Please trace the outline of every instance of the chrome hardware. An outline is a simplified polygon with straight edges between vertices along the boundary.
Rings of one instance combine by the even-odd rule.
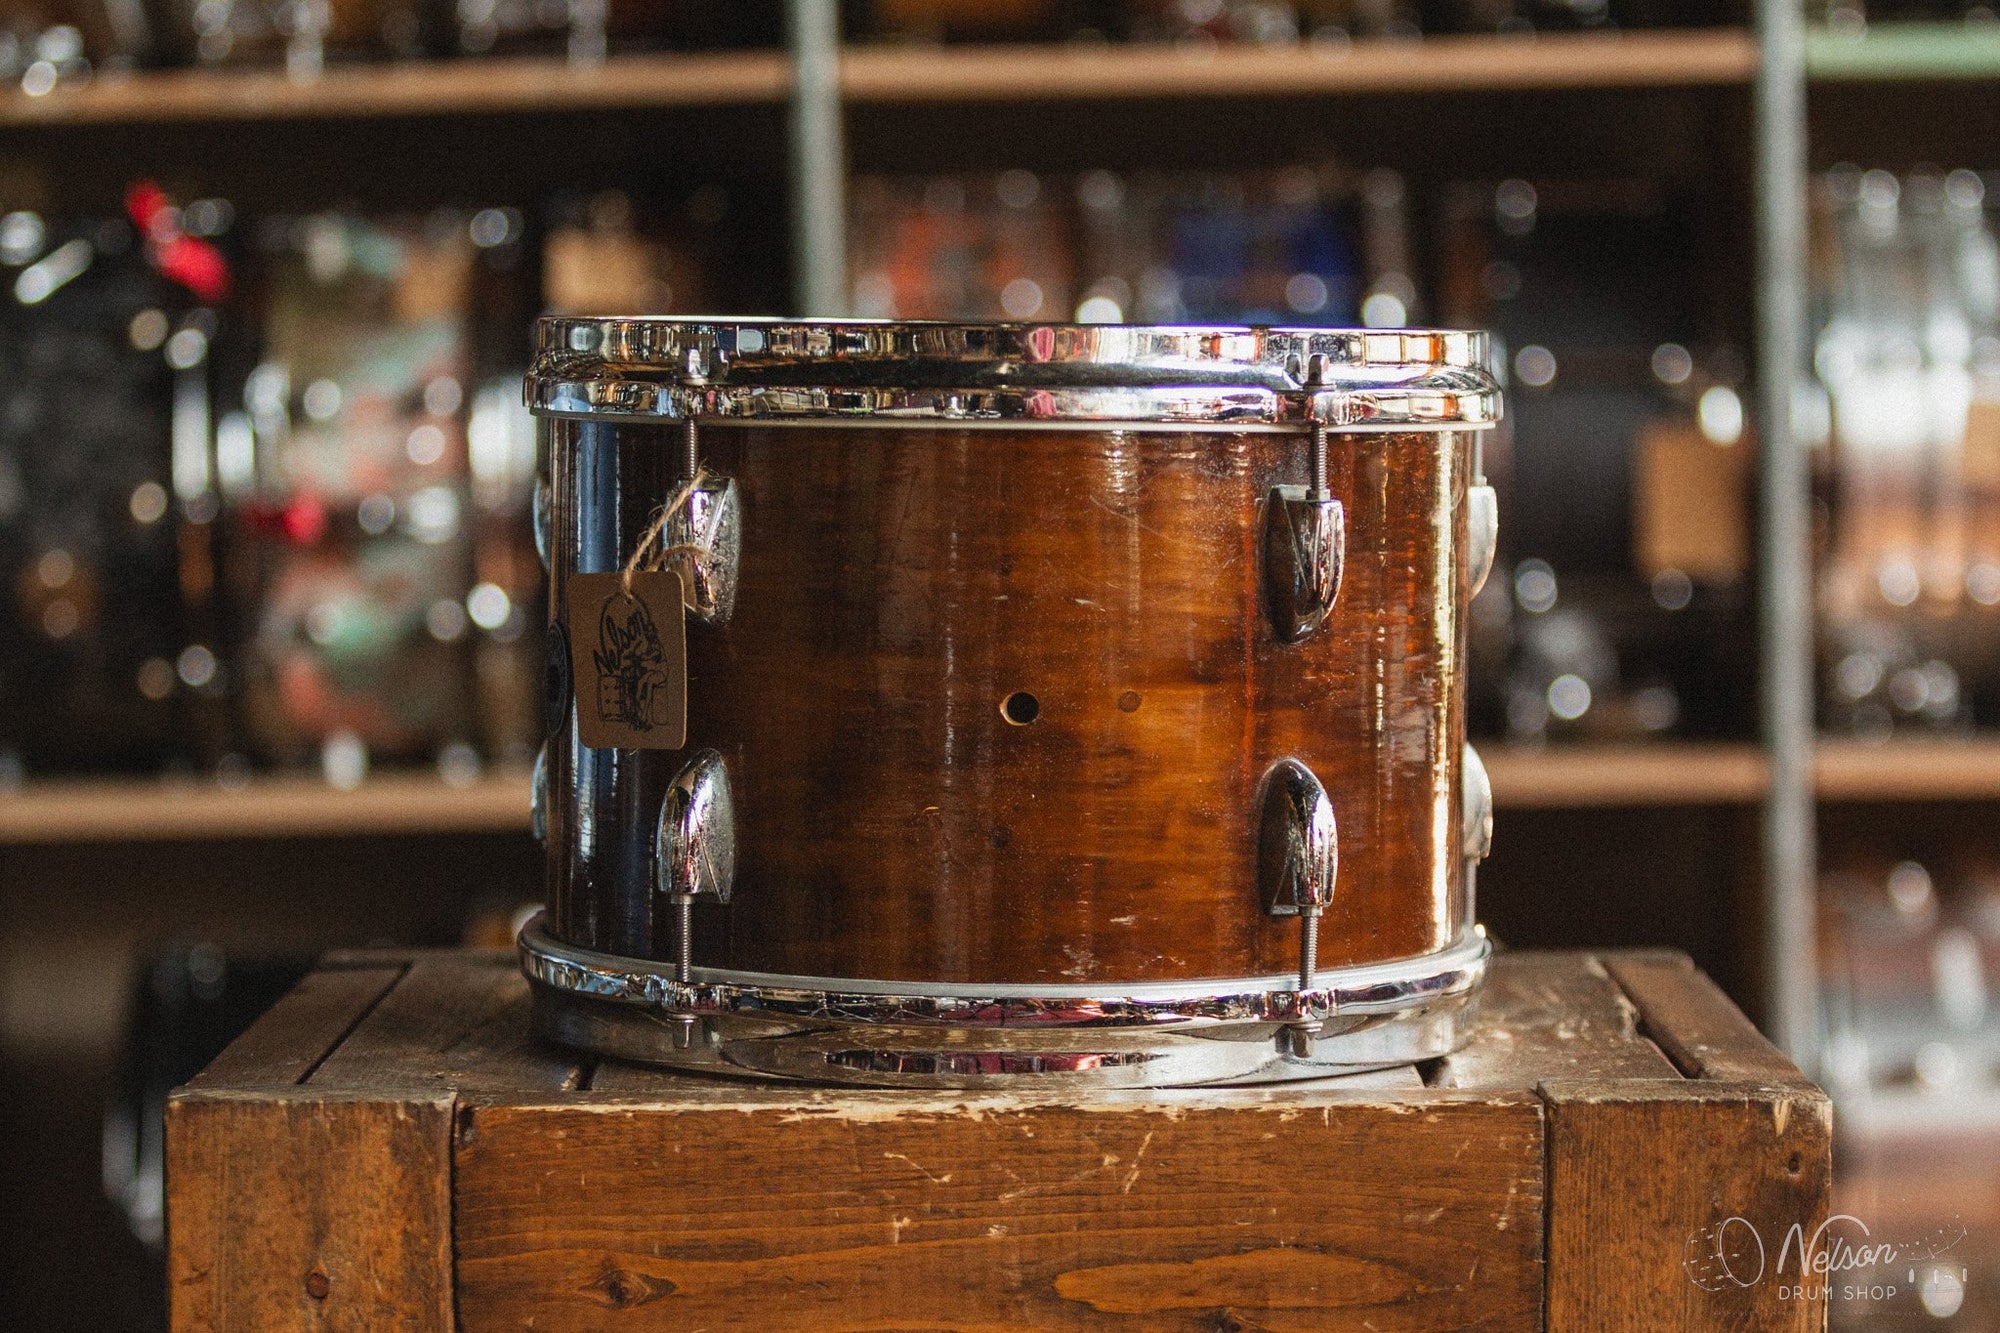
[[[1289,757],[1272,766],[1263,779],[1259,821],[1259,882],[1267,896],[1267,910],[1274,915],[1299,915],[1301,923],[1297,1016],[1279,1035],[1282,1050],[1294,1058],[1309,1059],[1320,1020],[1308,1013],[1305,996],[1316,988],[1319,915],[1332,903],[1338,868],[1338,836],[1335,815],[1323,785],[1302,762]]]
[[[1461,841],[1464,877],[1462,898],[1466,920],[1472,920],[1476,912],[1476,880],[1479,863],[1490,854],[1493,826],[1493,797],[1489,774],[1475,748],[1468,743],[1464,748],[1462,771],[1463,795]]]
[[[1493,486],[1477,483],[1468,487],[1466,496],[1467,514],[1466,558],[1468,573],[1468,596],[1477,595],[1490,573],[1494,561],[1498,537],[1498,517],[1497,496]]]
[[[665,319],[540,320],[535,361],[524,388],[529,408],[542,415],[660,419],[848,420],[871,427],[951,421],[1049,425],[1079,420],[1179,427],[1292,428],[1316,418],[1345,431],[1483,428],[1497,423],[1502,406],[1484,334],[1464,332],[1213,327],[904,324],[825,321],[685,320]]]
[[[545,570],[549,567],[549,552],[553,521],[552,510],[553,504],[552,489],[545,478],[537,477],[534,489],[532,507],[532,529],[535,548]]]
[[[534,838],[539,842],[546,843],[548,828],[547,812],[548,808],[547,748],[546,743],[537,751],[531,774],[531,826]]]
[[[692,973],[693,906],[697,898],[707,898],[721,905],[729,902],[736,868],[733,804],[727,769],[720,753],[705,749],[682,769],[670,786],[659,817],[655,843],[657,887],[675,909],[676,979],[685,984]]]
[[[1314,424],[1311,434],[1311,486],[1274,486],[1267,501],[1264,556],[1267,598],[1275,632],[1284,642],[1298,642],[1321,628],[1338,595],[1344,567],[1345,528],[1343,504],[1331,496],[1327,483],[1326,426]]]
[[[683,573],[685,601],[689,612],[704,623],[725,624],[733,612],[740,566],[741,534],[739,491],[733,479],[701,472],[698,424],[691,420],[685,423],[684,446],[685,477],[696,482],[683,503],[667,520],[660,538],[670,564]]]
[[[1463,799],[1462,854],[1469,860],[1483,860],[1490,854],[1493,829],[1493,794],[1489,775],[1476,749],[1468,743],[1463,751]]]
[[[707,476],[694,488],[681,508],[666,522],[662,545],[671,553],[670,564],[683,570],[688,611],[704,623],[723,624],[732,616],[740,566],[741,536],[739,491],[733,478]]]
[[[586,951],[554,939],[545,914],[529,922],[518,939],[522,965],[535,990],[535,1026],[548,1038],[608,1055],[678,1068],[766,1078],[800,1078],[865,1086],[946,1088],[974,1086],[1155,1087],[1296,1080],[1403,1064],[1447,1054],[1470,1036],[1490,945],[1476,928],[1437,952],[1407,959],[1324,970],[1315,990],[1302,997],[1285,975],[1183,982],[1111,982],[1067,989],[1040,984],[945,984],[790,976],[699,968],[685,985],[670,978],[670,965]],[[1302,1008],[1323,1017],[1309,1058],[1293,1057],[1287,1031]]]
[[[1259,803],[1259,879],[1268,912],[1278,916],[1297,915],[1303,902],[1322,909],[1331,903],[1338,867],[1337,824],[1326,790],[1309,768],[1293,757],[1275,763],[1262,779]]]

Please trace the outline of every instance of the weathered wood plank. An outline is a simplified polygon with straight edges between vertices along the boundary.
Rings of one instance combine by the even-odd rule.
[[[1678,1079],[1681,1075],[1653,1043],[1638,1032],[1639,1013],[1602,966],[1588,954],[1511,952],[1495,956],[1481,1000],[1480,1023],[1466,1047],[1431,1066],[1428,1081],[1435,1087],[1474,1089],[1530,1089],[1547,1079],[1578,1078]]]
[[[327,1099],[294,1092],[182,1092],[167,1105],[169,1302],[175,1330],[451,1329],[454,1321],[451,1258],[451,1101],[448,1095],[428,1101]]]
[[[542,1042],[530,1030],[530,998],[525,980],[517,977],[518,993],[500,1002],[487,1019],[441,1055],[440,1061],[461,1102],[544,1101],[559,1094],[573,1092],[587,1084],[596,1059]]]
[[[1827,1310],[1819,1278],[1802,1279],[1795,1256],[1781,1269],[1781,1256],[1793,1227],[1809,1238],[1825,1217],[1831,1171],[1831,1111],[1826,1095],[1807,1085],[1781,1089],[1759,1082],[1572,1080],[1543,1083],[1548,1106],[1548,1325],[1551,1329],[1630,1330],[1688,1329],[1805,1330],[1823,1328]]]
[[[333,959],[169,1108],[169,1255],[179,1328],[352,1327],[718,1327],[801,1328],[1536,1328],[1798,1328],[1817,1327],[1825,1304],[1779,1291],[1799,1276],[1775,1271],[1788,1228],[1823,1218],[1830,1156],[1826,1103],[1685,960],[1664,954],[1502,955],[1492,969],[1481,1028],[1464,1052],[1426,1066],[1430,1088],[1408,1069],[1301,1085],[1122,1093],[895,1093],[694,1077],[585,1059],[529,1037],[526,990],[510,954],[370,953]],[[1747,1261],[1756,1229],[1768,1272],[1711,1292],[1718,1250]]]
[[[402,983],[379,1003],[312,1075],[311,1088],[332,1092],[368,1092],[540,1098],[575,1086],[578,1057],[534,1041],[527,1031],[526,986],[511,952],[453,952],[414,955]]]
[[[1013,1098],[843,1093],[814,1107],[609,1105],[493,1106],[462,1111],[457,1157],[459,1310],[466,1327],[635,1328],[886,1329],[1143,1328],[1147,1329],[1538,1328],[1542,1308],[1542,1107],[1527,1094],[1472,1097],[1414,1090],[1389,1099],[1235,1090],[1025,1107]]]
[[[1640,1011],[1641,1031],[1658,1045],[1690,1077],[1803,1083],[1803,1073],[1765,1038],[1726,995],[1682,953],[1636,952],[1601,954],[1603,966]]]
[[[404,974],[404,966],[399,962],[363,968],[315,971],[304,978],[187,1085],[192,1088],[257,1085],[278,1086],[296,1084],[314,1068]]]

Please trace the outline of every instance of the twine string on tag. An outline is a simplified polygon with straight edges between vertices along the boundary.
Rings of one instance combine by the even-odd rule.
[[[699,467],[680,486],[651,522],[620,572],[620,589],[626,598],[632,597],[632,580],[637,572],[663,569],[678,556],[696,557],[703,553],[703,548],[697,543],[679,543],[669,546],[661,545],[667,527],[689,503],[693,495],[709,477],[707,470]]]

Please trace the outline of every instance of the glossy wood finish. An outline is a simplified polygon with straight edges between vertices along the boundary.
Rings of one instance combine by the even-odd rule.
[[[551,908],[557,934],[576,944],[631,956],[671,957],[670,916],[651,894],[651,839],[664,786],[698,747],[723,753],[735,788],[739,872],[731,906],[698,908],[697,964],[799,975],[933,981],[1079,984],[1268,975],[1297,966],[1298,922],[1268,915],[1257,884],[1254,804],[1261,775],[1284,756],[1302,758],[1328,788],[1340,826],[1340,882],[1320,933],[1322,967],[1404,957],[1443,947],[1463,926],[1459,840],[1464,499],[1470,436],[1440,432],[1333,436],[1329,484],[1348,509],[1346,580],[1326,628],[1296,646],[1277,642],[1262,606],[1262,512],[1270,487],[1307,480],[1306,437],[1268,432],[704,426],[703,463],[742,488],[742,584],[728,625],[689,625],[689,751],[678,753],[577,750],[567,724],[550,744]],[[563,622],[565,572],[616,568],[681,475],[679,432],[670,426],[549,423],[556,515],[552,616]],[[1003,702],[1024,691],[1039,705],[1031,724],[1010,723]]]

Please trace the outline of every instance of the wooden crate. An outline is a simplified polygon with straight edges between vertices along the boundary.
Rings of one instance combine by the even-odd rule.
[[[1662,953],[1508,954],[1495,959],[1479,1036],[1463,1053],[1413,1069],[1294,1086],[1078,1095],[850,1091],[703,1079],[581,1059],[528,1038],[525,985],[505,953],[335,955],[168,1105],[170,1282],[176,1328],[897,1329],[1805,1329],[1824,1325],[1821,1291],[1777,1265],[1792,1226],[1809,1238],[1825,1214],[1830,1168],[1829,1104],[1683,956]]]

